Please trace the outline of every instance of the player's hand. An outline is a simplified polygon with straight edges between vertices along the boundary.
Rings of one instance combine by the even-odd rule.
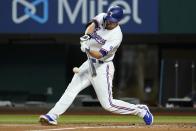
[[[80,47],[82,52],[85,52],[87,50],[85,49],[90,50],[90,48],[87,44],[83,43],[81,43],[81,47]]]
[[[80,41],[86,41],[90,39],[92,37],[88,34],[83,35],[81,38],[80,36]]]
[[[86,44],[89,39],[91,38],[89,34],[86,34],[81,37],[80,38],[80,44]]]

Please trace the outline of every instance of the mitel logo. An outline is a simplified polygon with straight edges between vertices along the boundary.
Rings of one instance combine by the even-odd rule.
[[[13,0],[12,5],[12,18],[14,22],[18,24],[22,23],[30,18],[37,22],[42,24],[47,22],[48,20],[48,0],[35,0],[31,1],[27,0]],[[41,10],[39,9],[38,11],[38,6],[41,5],[42,5],[42,9]],[[21,5],[23,6],[18,6]]]
[[[63,24],[65,19],[64,18],[67,14],[69,20],[71,24],[74,24],[77,20],[79,18],[81,19],[81,23],[84,24],[85,24],[97,14],[100,13],[105,12],[107,11],[103,9],[114,5],[118,5],[124,8],[124,17],[121,21],[120,24],[126,24],[130,21],[132,21],[137,24],[140,25],[142,24],[142,19],[139,15],[141,9],[139,8],[140,0],[98,0],[77,0],[77,1],[74,8],[69,5],[71,5],[70,3],[74,0],[58,0],[58,24]],[[81,15],[81,17],[77,17],[79,16],[80,13]]]

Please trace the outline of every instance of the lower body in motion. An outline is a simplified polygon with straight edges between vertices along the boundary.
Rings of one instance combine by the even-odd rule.
[[[93,77],[90,75],[89,70],[89,65],[87,61],[83,63],[79,69],[79,72],[75,74],[67,88],[64,93],[59,100],[55,105],[47,114],[43,115],[40,116],[40,123],[43,125],[57,125],[57,120],[61,114],[63,114],[69,107],[72,103],[79,92],[92,84],[96,93],[97,97],[100,102],[101,106],[106,110],[117,114],[125,114],[136,115],[143,119],[146,125],[151,125],[153,122],[153,116],[147,106],[138,104],[139,105],[132,104],[119,100],[113,99],[112,92],[112,82],[114,73],[114,69],[113,62],[109,62],[100,64],[101,63],[95,63],[95,67],[97,72],[97,76]]]

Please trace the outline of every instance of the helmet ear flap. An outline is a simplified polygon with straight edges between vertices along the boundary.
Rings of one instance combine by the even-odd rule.
[[[103,27],[106,28],[106,14],[103,18]]]

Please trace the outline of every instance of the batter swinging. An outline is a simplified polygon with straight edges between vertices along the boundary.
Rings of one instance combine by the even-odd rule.
[[[92,20],[87,26],[86,30],[85,35],[80,38],[81,50],[83,53],[87,48],[91,57],[90,60],[92,60],[96,69],[97,75],[94,77],[90,76],[89,67],[88,61],[84,62],[79,68],[79,72],[74,75],[72,80],[68,86],[64,93],[60,99],[52,109],[46,114],[40,116],[40,120],[41,124],[46,125],[57,125],[57,118],[66,111],[73,101],[79,92],[87,87],[92,84],[96,93],[97,97],[101,104],[104,109],[114,113],[121,114],[127,114],[136,115],[142,118],[147,126],[153,124],[153,116],[146,105],[136,105],[132,104],[119,100],[113,99],[112,92],[112,82],[115,70],[112,61],[115,55],[115,53],[120,45],[122,40],[122,34],[121,29],[118,23],[123,17],[123,11],[121,7],[117,6],[113,6],[108,9],[107,13],[101,13],[96,16]]]

